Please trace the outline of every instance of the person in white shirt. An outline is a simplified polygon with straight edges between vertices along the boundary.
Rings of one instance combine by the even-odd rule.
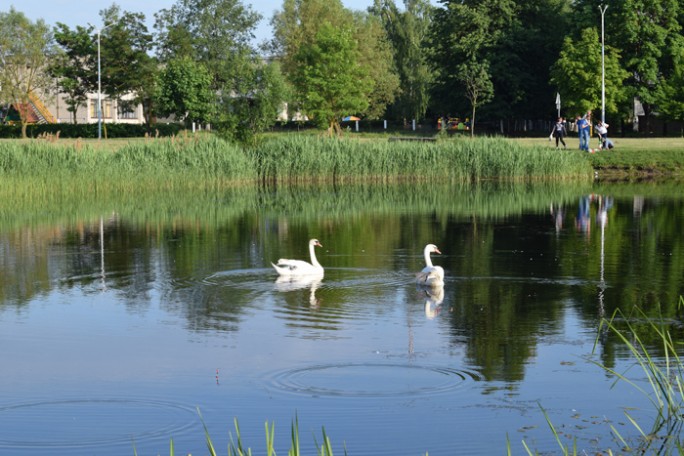
[[[601,121],[600,120],[596,126],[596,131],[599,138],[600,144],[599,148],[606,148],[607,146],[607,139],[608,141],[607,132],[608,124]]]

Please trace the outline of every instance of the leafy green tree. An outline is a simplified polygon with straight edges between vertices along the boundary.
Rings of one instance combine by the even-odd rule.
[[[230,67],[234,60],[254,53],[251,44],[255,28],[261,16],[237,0],[178,0],[171,8],[160,10],[155,16],[158,48],[161,61],[166,61],[183,56],[191,56],[205,65],[212,75],[213,79],[212,87],[217,90],[221,89],[223,83],[233,77]]]
[[[345,34],[349,31],[357,49],[355,66],[359,65],[372,85],[366,89],[365,95],[366,101],[364,109],[353,112],[375,119],[384,114],[387,105],[393,102],[399,90],[399,80],[394,67],[391,47],[385,31],[377,17],[366,13],[355,13],[345,8],[339,0],[284,0],[283,9],[275,14],[272,20],[274,31],[274,37],[269,50],[279,56],[284,73],[292,84],[302,73],[300,49],[304,47],[310,48],[315,45],[319,30],[327,24],[341,31]],[[295,99],[293,104],[298,110],[305,101],[300,99]],[[302,93],[295,90],[295,95]]]
[[[96,82],[96,42],[93,38],[93,27],[78,26],[73,30],[63,23],[57,23],[54,32],[55,41],[61,48],[63,52],[57,55],[49,67],[49,72],[56,79],[58,88],[65,96],[68,111],[72,114],[72,122],[77,123],[76,113],[79,107],[87,105],[88,94],[97,89]]]
[[[470,102],[472,110],[471,113],[471,126],[470,128],[471,136],[474,136],[475,129],[476,111],[479,105],[486,103],[492,99],[494,95],[494,89],[489,72],[489,66],[488,62],[479,62],[472,60],[460,64],[458,77],[465,87],[466,96]]]
[[[214,109],[216,108],[215,95],[211,88],[212,79],[211,75],[204,65],[186,56],[168,61],[160,76],[159,93],[157,99],[159,112],[163,115],[172,115],[188,124],[192,122],[206,123],[213,119]]]
[[[270,52],[274,55],[278,55],[282,63],[283,72],[288,75],[294,75],[297,70],[297,63],[296,56],[301,46],[312,42],[322,24],[326,23],[336,25],[343,28],[348,28],[352,26],[353,20],[351,12],[345,9],[340,0],[284,0],[282,10],[276,12],[271,20],[274,31],[274,37],[269,48]]]
[[[314,41],[300,47],[295,57],[295,61],[299,70],[295,75],[294,84],[304,111],[308,115],[320,126],[327,126],[329,134],[341,133],[339,122],[343,116],[364,111],[368,104],[368,91],[374,86],[364,67],[359,64],[359,52],[351,29],[340,29],[326,22],[319,29]]]
[[[245,77],[235,79],[229,90],[223,92],[222,103],[227,107],[222,112],[221,124],[228,135],[234,137],[244,143],[253,143],[256,138],[256,134],[266,130],[274,125],[285,106],[284,100],[288,99],[289,89],[277,62],[266,62],[256,59],[242,59],[245,68],[240,71]]]
[[[435,98],[440,101],[434,107],[447,113],[454,107],[460,111],[472,109],[466,94],[463,78],[458,75],[465,67],[461,66],[465,62],[478,62],[486,67],[493,60],[492,52],[505,38],[505,33],[512,27],[516,20],[516,7],[512,0],[483,0],[467,1],[447,0],[444,4],[444,8],[438,9],[435,13],[430,37],[431,59],[435,68],[436,78],[433,89]],[[492,81],[496,81],[496,74],[491,74]]]
[[[109,96],[117,100],[120,105],[145,103],[150,101],[150,93],[154,91],[154,86],[158,73],[156,61],[150,54],[153,43],[153,36],[148,32],[145,22],[145,16],[141,13],[135,13],[123,11],[116,4],[100,12],[104,26],[100,36],[101,46],[101,72],[102,90]],[[134,95],[134,99],[129,101],[123,101],[123,95]],[[150,110],[149,105],[146,110]]]
[[[661,97],[658,103],[660,113],[669,118],[675,120],[684,121],[684,50],[680,50],[681,56],[676,62],[671,75],[666,81],[661,82]],[[684,137],[684,128],[681,133]]]
[[[605,31],[606,43],[616,48],[620,52],[621,66],[630,73],[624,83],[627,100],[638,99],[644,107],[647,121],[664,95],[663,89],[675,71],[676,62],[684,45],[682,26],[684,22],[684,4],[679,0],[624,0],[617,2],[608,2],[608,7],[605,13]],[[600,16],[599,5],[606,3],[598,0],[577,0],[573,6],[573,20],[578,31],[588,27],[600,26]],[[625,103],[626,115],[632,115],[632,103]]]
[[[367,108],[358,113],[369,119],[378,119],[383,117],[386,112],[388,105],[392,104],[400,90],[400,78],[396,71],[391,44],[387,38],[386,32],[379,19],[371,14],[356,12],[354,16],[354,30],[353,35],[359,49],[359,65],[364,68],[369,78],[372,82],[372,89],[367,92],[368,102]]]
[[[217,126],[225,135],[244,141],[253,138],[254,134],[271,126],[276,120],[285,96],[282,78],[277,67],[263,61],[251,44],[254,30],[261,16],[242,4],[239,0],[179,0],[169,9],[161,10],[155,17],[161,61],[167,62],[182,58],[192,58],[206,68],[211,78],[209,87],[214,106],[211,122]]]
[[[443,6],[435,10],[429,35],[429,60],[433,67],[434,79],[431,110],[446,113],[469,111],[470,105],[459,73],[462,62],[475,61],[487,66],[495,94],[487,104],[482,106],[480,117],[486,116],[529,118],[552,113],[555,90],[549,83],[549,69],[557,57],[570,22],[570,3],[565,0],[541,0],[533,2],[524,2],[513,0],[445,0],[440,2]]]
[[[53,86],[53,80],[45,70],[57,51],[50,28],[43,20],[32,22],[22,13],[10,8],[9,12],[0,12],[0,73],[0,93],[4,99],[12,103],[19,113],[21,118],[22,137],[26,138],[28,119],[28,108],[36,91],[40,92],[49,93]]]
[[[551,69],[551,82],[557,86],[566,110],[578,114],[601,106],[601,46],[596,28],[588,28],[582,31],[580,40],[576,42],[569,37],[566,38],[558,60]],[[605,100],[607,112],[618,113],[620,103],[625,97],[623,83],[628,76],[627,72],[620,67],[619,54],[613,47],[605,46],[605,80],[606,96]]]
[[[404,0],[404,11],[399,10],[393,0],[376,0],[370,12],[380,18],[385,29],[393,50],[394,61],[400,81],[401,90],[394,103],[390,106],[390,110],[397,118],[422,120],[425,115],[429,101],[429,92],[433,79],[427,56],[426,40],[431,22],[431,16],[433,9],[428,0]]]
[[[666,81],[673,68],[673,60],[682,47],[681,26],[678,19],[683,12],[681,0],[628,0],[608,9],[607,13],[613,13],[607,22],[610,28],[612,41],[620,48],[624,67],[631,73],[625,84],[632,88],[632,95],[639,98],[648,114],[657,101],[661,81]]]
[[[507,118],[515,117],[528,118],[550,117],[555,115],[555,101],[556,89],[550,83],[549,71],[559,54],[563,41],[569,30],[571,18],[569,3],[565,0],[541,0],[532,2],[515,1],[515,20],[503,23],[508,25],[501,37],[487,53],[492,79],[496,93],[491,103],[484,107],[483,112]]]

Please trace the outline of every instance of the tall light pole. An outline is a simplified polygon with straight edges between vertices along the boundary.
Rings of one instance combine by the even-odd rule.
[[[97,106],[98,128],[98,140],[100,140],[102,136],[102,114],[101,91],[101,54],[100,45],[101,29],[97,28],[97,61],[98,83],[98,91]]]
[[[601,13],[601,48],[602,70],[602,89],[601,98],[602,106],[601,119],[602,123],[605,123],[605,46],[604,23],[604,18],[608,5],[600,5],[599,9]]]
[[[112,24],[111,23],[96,29],[97,37],[97,77],[98,89],[97,106],[98,128],[98,139],[101,139],[102,135],[102,105],[101,82],[101,51],[100,47],[101,35],[101,31]]]

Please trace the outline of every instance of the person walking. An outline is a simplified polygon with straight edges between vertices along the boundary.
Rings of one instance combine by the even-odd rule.
[[[568,134],[566,129],[564,120],[562,117],[558,117],[557,121],[554,125],[552,132],[552,134],[555,139],[556,149],[559,149],[559,142],[563,144],[563,149],[568,148],[563,138]]]

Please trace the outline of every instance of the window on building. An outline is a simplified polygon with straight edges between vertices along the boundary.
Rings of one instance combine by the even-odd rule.
[[[136,105],[132,102],[128,101],[120,101],[117,112],[119,119],[137,119]]]
[[[112,101],[107,99],[102,99],[102,119],[112,119]],[[90,108],[90,117],[96,119],[98,118],[97,107],[97,98],[91,99]]]

